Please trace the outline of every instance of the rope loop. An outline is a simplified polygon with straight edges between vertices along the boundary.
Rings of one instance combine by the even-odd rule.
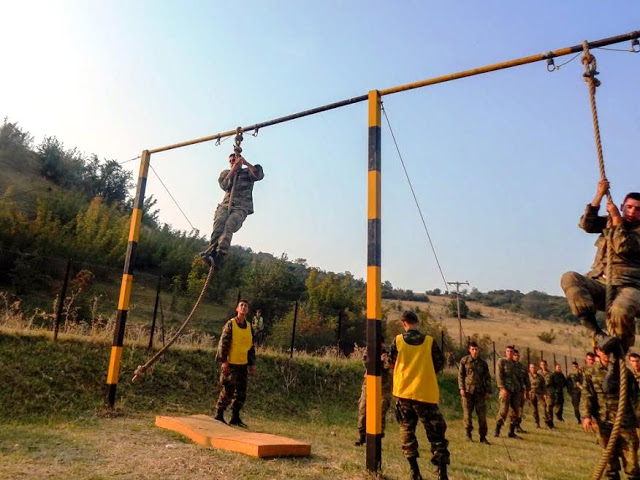
[[[545,54],[546,58],[547,56],[546,63],[546,67],[548,72],[552,72],[558,69],[560,67],[556,67],[553,56],[554,58],[554,52],[550,51]]]
[[[631,44],[630,51],[634,53],[640,53],[640,41],[636,38],[631,41]]]
[[[585,70],[584,75],[583,73],[584,80],[594,87],[594,88],[600,86],[600,81],[596,77],[599,73],[597,70],[597,65],[595,56],[592,55],[589,49],[588,42],[585,40],[582,45],[583,45],[583,56],[581,60],[584,66]]]

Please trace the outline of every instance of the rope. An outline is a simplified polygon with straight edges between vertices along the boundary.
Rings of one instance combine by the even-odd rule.
[[[209,271],[199,296],[191,311],[174,336],[168,341],[166,345],[160,350],[149,360],[143,365],[138,366],[135,371],[131,381],[135,383],[141,379],[144,374],[177,339],[191,320],[204,297],[206,291],[214,272],[214,267],[212,266]]]
[[[593,124],[600,176],[601,180],[606,180],[606,176],[595,95],[596,89],[601,83],[595,76],[598,74],[596,60],[589,50],[588,43],[585,39],[582,44],[583,48],[582,62],[585,69],[583,76],[588,85]],[[624,358],[618,358],[620,383],[618,406],[613,428],[604,453],[591,480],[600,480],[614,453],[620,431],[626,405],[627,387],[627,378]],[[606,294],[606,310],[608,316],[613,297],[611,281],[613,251],[611,247],[612,235],[611,229],[608,230],[607,241]],[[606,194],[608,202],[613,203],[612,194],[608,190]],[[610,215],[606,226],[611,227],[611,220]]]
[[[242,152],[241,142],[243,141],[243,136],[241,127],[237,127],[236,132],[236,136],[234,142],[234,152],[237,162]],[[229,200],[228,211],[231,212],[232,206],[238,174],[238,172],[236,172],[233,177],[232,186],[230,193]]]
[[[382,112],[384,115],[390,132],[403,169],[416,205],[425,231],[435,259],[447,293],[449,293],[448,285],[446,280],[438,258],[425,221],[408,173],[401,153],[392,128],[384,106],[385,105],[381,105]]]

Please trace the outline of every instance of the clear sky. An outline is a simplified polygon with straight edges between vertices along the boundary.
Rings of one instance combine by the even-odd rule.
[[[0,114],[31,132],[39,143],[45,135],[55,135],[68,146],[122,162],[147,149],[232,129],[396,85],[603,38],[640,29],[640,2],[565,1],[507,2],[499,0],[445,2],[364,0],[211,2],[199,1],[3,1],[0,22],[2,73],[0,77]],[[565,270],[586,271],[593,259],[595,238],[577,229],[578,216],[594,195],[598,173],[587,91],[579,58],[551,74],[539,63],[389,96],[384,101],[447,280],[467,281],[482,291],[504,288],[560,294],[559,278]],[[267,177],[254,187],[255,211],[233,242],[260,251],[307,259],[309,265],[366,276],[366,224],[367,117],[366,102],[262,130],[256,139],[247,134],[243,151],[249,162],[262,164]],[[602,86],[598,90],[598,104],[607,170],[617,202],[627,191],[640,190],[639,132],[640,128],[640,54],[595,50]],[[422,291],[443,285],[388,131],[383,125],[382,275],[396,286]],[[212,142],[152,156],[152,164],[194,225],[208,236],[213,212],[222,195],[216,181],[231,149],[231,140],[217,147]],[[191,229],[151,172],[146,191],[159,199],[161,220],[181,229]],[[137,161],[125,165],[137,174]]]

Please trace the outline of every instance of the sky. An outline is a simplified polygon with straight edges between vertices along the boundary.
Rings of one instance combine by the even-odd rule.
[[[46,136],[56,136],[66,147],[122,162],[140,155],[141,151],[245,126],[398,85],[626,33],[640,28],[640,3],[624,1],[526,2],[329,0],[321,2],[270,0],[244,2],[115,0],[109,2],[1,0],[0,35],[3,68],[0,77],[0,114],[30,132],[38,143]],[[595,255],[594,237],[577,229],[578,218],[593,195],[599,177],[587,88],[579,57],[550,74],[542,62],[383,97],[383,101],[447,281],[466,281],[479,290],[512,289],[560,294],[559,279],[564,270],[587,271]],[[242,152],[249,162],[263,165],[266,177],[254,187],[255,212],[232,241],[255,250],[304,260],[322,269],[366,277],[367,187],[367,102],[262,129],[256,138],[246,134]],[[382,129],[382,277],[396,286],[420,291],[445,288],[385,122]],[[617,203],[629,191],[640,191],[639,131],[640,127],[640,54],[595,49],[601,81],[597,101],[607,174]],[[184,212],[184,217],[151,171],[145,193],[158,199],[161,221],[191,231],[190,223],[208,237],[214,211],[223,194],[216,182],[231,150],[232,139],[218,146],[211,142],[151,156],[151,164]],[[138,161],[122,164],[137,176]],[[629,42],[611,48],[629,49]],[[558,65],[573,57],[557,58]]]

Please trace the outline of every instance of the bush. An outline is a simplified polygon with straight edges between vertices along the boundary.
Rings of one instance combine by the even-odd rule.
[[[540,340],[546,343],[552,344],[557,337],[555,333],[554,334],[553,329],[549,330],[551,331],[546,332],[542,332],[536,336],[540,339]]]

